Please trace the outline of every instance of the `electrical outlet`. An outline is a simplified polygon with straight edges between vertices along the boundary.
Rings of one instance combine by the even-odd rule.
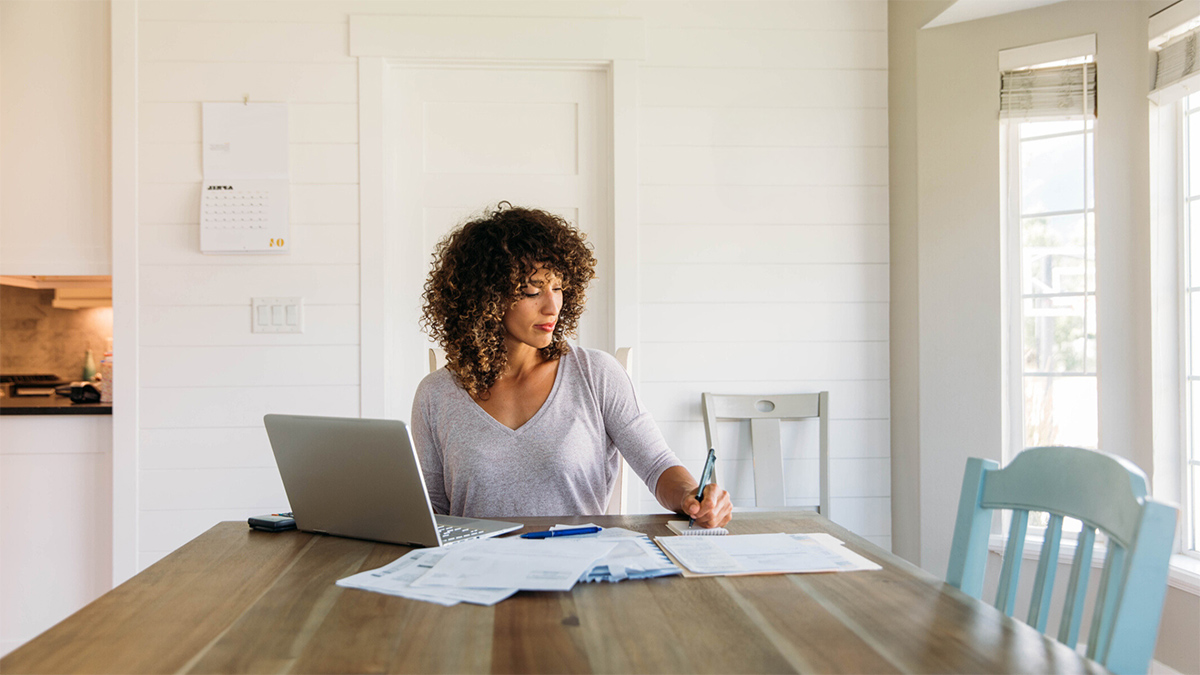
[[[266,298],[252,298],[252,311],[251,315],[252,333],[303,333],[303,297],[268,297]]]

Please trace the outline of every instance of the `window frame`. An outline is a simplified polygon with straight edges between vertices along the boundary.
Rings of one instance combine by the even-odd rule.
[[[1003,244],[1005,280],[1002,291],[1006,307],[1007,330],[1005,342],[1007,439],[1003,453],[1005,464],[1026,447],[1024,384],[1027,374],[1024,367],[1023,346],[1025,293],[1024,288],[1021,194],[1021,123],[1055,121],[1052,117],[1033,120],[1011,119],[1001,120],[1001,140],[1004,151],[1004,163],[1002,175],[1004,235]],[[1077,295],[1084,300],[1084,370],[1080,373],[1038,373],[1038,377],[1091,377],[1099,385],[1098,330],[1095,342],[1095,367],[1090,372],[1087,368],[1088,298],[1098,313],[1099,297],[1095,283],[1098,272],[1094,258],[1090,261],[1092,281],[1090,291],[1087,282],[1087,255],[1090,247],[1094,251],[1094,226],[1088,227],[1088,217],[1095,221],[1094,186],[1096,119],[1085,119],[1085,130],[1062,135],[1082,135],[1084,139],[1084,185],[1082,214],[1084,221],[1085,290]],[[1089,135],[1092,142],[1092,150],[1088,150]],[[1087,184],[1089,174],[1093,185]]]
[[[1200,457],[1195,457],[1193,438],[1200,429],[1200,419],[1193,419],[1194,405],[1190,382],[1200,383],[1200,376],[1192,376],[1192,363],[1199,355],[1192,353],[1192,317],[1190,297],[1194,294],[1200,301],[1200,285],[1192,285],[1190,252],[1193,238],[1190,203],[1200,201],[1200,193],[1190,195],[1191,162],[1189,117],[1200,114],[1200,105],[1189,110],[1189,96],[1185,96],[1170,104],[1175,107],[1175,141],[1176,223],[1178,240],[1176,285],[1178,320],[1177,330],[1179,367],[1177,377],[1180,406],[1180,447],[1177,456],[1177,479],[1182,512],[1177,540],[1178,553],[1191,558],[1200,559],[1200,534],[1195,516],[1196,503],[1200,489],[1193,477],[1193,466],[1200,466]]]

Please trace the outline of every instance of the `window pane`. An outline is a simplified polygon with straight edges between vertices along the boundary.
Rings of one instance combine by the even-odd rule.
[[[1023,270],[1025,277],[1023,284],[1023,293],[1045,293],[1082,292],[1086,290],[1086,272],[1084,239],[1085,229],[1083,214],[1075,215],[1022,219],[1022,234]]]
[[[1200,108],[1200,93],[1196,93],[1198,94],[1193,94],[1187,97],[1187,108],[1190,109]]]
[[[1021,214],[1029,214],[1084,209],[1083,183],[1084,179],[1084,139],[1082,134],[1021,142]]]
[[[1087,289],[1090,293],[1095,291],[1095,213],[1088,213],[1086,217],[1086,224],[1087,230],[1086,239],[1087,245],[1086,249],[1087,261]]]
[[[1026,138],[1084,130],[1084,121],[1080,120],[1064,121],[1026,122],[1020,124],[1020,134],[1021,138]]]
[[[1096,379],[1092,377],[1045,377],[1027,376],[1023,378],[1025,421],[1025,446],[1066,445],[1089,448],[1097,447],[1097,410]]]
[[[1090,133],[1086,135],[1086,147],[1087,159],[1085,165],[1087,200],[1087,209],[1095,209],[1094,198],[1094,142],[1094,134]]]
[[[1023,302],[1023,315],[1024,331],[1023,340],[1024,372],[1084,372],[1085,329],[1084,306],[1085,298],[1081,297],[1026,298]]]
[[[1189,202],[1188,211],[1189,222],[1188,226],[1190,254],[1189,284],[1194,285],[1200,282],[1200,200]],[[1197,159],[1197,172],[1200,173],[1200,155]]]
[[[1190,350],[1187,356],[1190,363],[1189,375],[1200,375],[1200,294],[1193,292],[1186,292],[1185,296],[1187,311],[1186,319],[1188,323],[1188,335],[1190,342]],[[1200,424],[1200,417],[1194,421]]]
[[[1087,335],[1085,369],[1088,373],[1097,373],[1097,319],[1096,300],[1095,296],[1089,296],[1086,300],[1087,317],[1086,317]]]
[[[1200,415],[1200,382],[1192,381],[1187,383],[1190,395],[1190,399],[1191,418],[1188,422],[1189,430],[1190,458],[1200,457]]]
[[[1200,157],[1200,115],[1191,113],[1188,117],[1187,129],[1188,139],[1189,172],[1189,185],[1188,196],[1200,194],[1200,173],[1197,169],[1197,161]]]
[[[1200,549],[1200,466],[1191,466],[1191,485],[1190,489],[1191,499],[1191,528],[1192,530],[1190,540],[1192,550]]]

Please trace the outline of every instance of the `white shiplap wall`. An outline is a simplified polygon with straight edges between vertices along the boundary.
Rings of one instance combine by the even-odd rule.
[[[700,392],[749,393],[830,392],[831,509],[837,522],[890,548],[890,450],[888,334],[887,19],[885,2],[836,2],[655,4],[646,6],[648,58],[641,69],[640,178],[641,345],[637,360],[642,395],[673,448],[696,473],[705,453]],[[785,474],[790,504],[816,502],[816,422],[785,425]],[[738,505],[754,503],[748,424],[722,423],[723,448],[743,448],[718,460],[718,474]],[[644,510],[658,510],[648,490],[640,499]]]
[[[273,20],[248,22],[236,3],[210,3],[142,3],[139,35],[140,145],[141,393],[139,567],[144,567],[221,519],[239,519],[287,505],[261,421],[267,411],[355,416],[359,411],[359,283],[357,61],[347,56],[346,19],[292,23],[281,3]],[[199,185],[201,180],[201,101],[240,101],[245,94],[253,101],[289,102],[292,252],[285,256],[204,256],[198,252]],[[306,332],[299,335],[255,335],[248,328],[251,296],[304,296]]]
[[[704,446],[699,393],[831,391],[832,504],[838,521],[884,545],[890,545],[889,455],[886,2],[832,0],[816,2],[148,2],[140,4],[140,152],[141,394],[139,566],[152,562],[221,519],[234,519],[280,507],[285,500],[260,420],[265,412],[358,415],[359,311],[357,65],[347,54],[348,15],[362,13],[554,16],[640,16],[646,20],[647,56],[639,74],[641,336],[637,359],[643,398],[684,461],[698,467]],[[199,255],[200,102],[243,100],[290,103],[292,252],[288,257]],[[304,296],[307,331],[301,335],[255,335],[248,332],[251,296]],[[790,429],[788,470],[798,476],[815,463],[812,427]],[[750,494],[748,456],[723,459],[721,476],[738,497]],[[815,485],[797,478],[794,492],[807,496]],[[644,510],[659,510],[646,491]]]

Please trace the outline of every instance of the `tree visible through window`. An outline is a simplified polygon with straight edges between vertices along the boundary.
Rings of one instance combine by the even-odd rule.
[[[1020,248],[1021,353],[1024,447],[1063,445],[1097,448],[1096,310],[1094,248],[1093,121],[1016,122],[1014,145],[1017,153],[1018,221]]]
[[[1014,450],[1049,445],[1066,445],[1093,449],[1098,447],[1097,363],[1093,154],[1094,120],[1008,121],[1009,245],[1015,263],[1010,269],[1010,293],[1014,299],[1012,340],[1020,354],[1014,353],[1013,387],[1019,387],[1020,423],[1019,438],[1014,432]],[[1043,527],[1049,521],[1046,513],[1030,513],[1030,527]],[[1064,532],[1079,532],[1081,524],[1075,519],[1064,520]]]

